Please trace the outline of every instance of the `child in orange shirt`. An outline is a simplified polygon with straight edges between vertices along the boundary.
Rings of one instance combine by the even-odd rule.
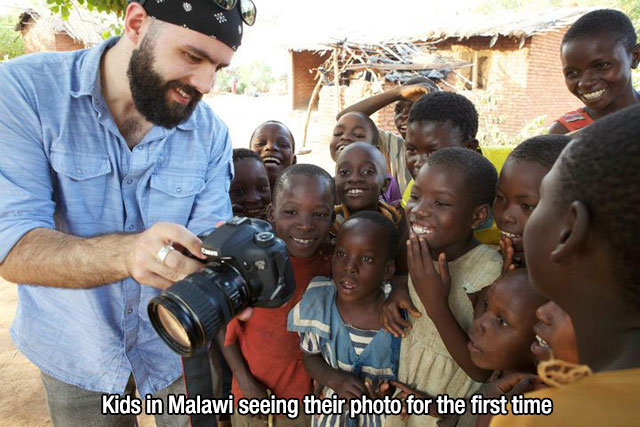
[[[267,217],[274,227],[276,235],[285,242],[290,256],[296,283],[294,294],[283,306],[275,309],[255,308],[252,317],[246,322],[233,321],[228,325],[223,353],[233,373],[232,392],[236,401],[240,398],[266,398],[269,391],[277,397],[302,400],[303,396],[312,392],[312,382],[303,365],[298,335],[287,331],[287,314],[300,300],[312,277],[330,274],[330,258],[321,253],[320,246],[326,239],[331,224],[335,192],[333,181],[329,174],[317,166],[306,164],[298,164],[285,169],[279,176],[273,191],[273,199],[267,211]],[[294,426],[309,425],[310,416],[303,414],[292,421],[285,416],[276,416],[275,425]],[[234,413],[232,417],[232,426],[264,425],[264,421],[257,417],[245,416]]]

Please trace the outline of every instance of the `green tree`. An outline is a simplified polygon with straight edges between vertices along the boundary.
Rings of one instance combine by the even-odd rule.
[[[19,33],[15,32],[13,28],[17,20],[16,16],[9,15],[0,17],[0,61],[13,58],[24,53],[24,46],[22,38]]]
[[[65,20],[69,15],[74,3],[75,2],[80,5],[86,6],[91,11],[96,10],[100,12],[113,13],[119,17],[123,16],[127,6],[127,0],[46,0],[49,5],[51,10],[55,13],[59,13]]]

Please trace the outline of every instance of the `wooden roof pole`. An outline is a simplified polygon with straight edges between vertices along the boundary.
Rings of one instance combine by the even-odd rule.
[[[338,59],[339,47],[335,47],[334,50],[333,62],[334,74],[334,81],[336,96],[336,109],[337,107],[336,116],[342,109],[341,103],[340,88],[340,73],[338,65]]]

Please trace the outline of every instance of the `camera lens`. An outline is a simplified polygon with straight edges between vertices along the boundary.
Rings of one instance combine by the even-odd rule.
[[[169,336],[170,336],[175,340],[177,344],[183,347],[190,347],[190,341],[187,333],[178,319],[163,305],[158,305],[156,313],[160,323]]]
[[[221,326],[226,324],[238,312],[249,304],[250,297],[248,293],[246,284],[240,273],[232,266],[226,263],[214,263],[176,283],[150,302],[148,309],[150,320],[155,330],[172,349],[183,356],[192,356],[198,348],[214,338]]]

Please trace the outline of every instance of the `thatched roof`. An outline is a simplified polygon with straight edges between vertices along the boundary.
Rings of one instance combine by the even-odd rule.
[[[431,41],[441,39],[454,38],[462,40],[478,36],[492,37],[500,36],[518,39],[561,29],[569,26],[582,16],[593,9],[585,8],[564,8],[528,14],[518,13],[511,13],[498,16],[491,16],[480,19],[476,16],[461,20],[454,23],[448,23],[442,26],[408,36],[415,41]]]
[[[15,30],[21,32],[28,30],[35,30],[44,35],[57,34],[67,34],[76,41],[82,43],[87,47],[91,47],[103,41],[102,32],[109,27],[105,22],[105,18],[89,12],[73,7],[69,16],[65,21],[59,14],[54,14],[48,10],[37,11],[32,9],[26,9],[19,17]]]
[[[369,16],[337,25],[333,28],[325,26],[315,30],[309,27],[304,32],[296,34],[295,40],[287,44],[287,48],[294,51],[309,50],[326,50],[326,44],[342,39],[364,44],[377,44],[387,42],[435,42],[448,39],[462,40],[480,36],[494,38],[493,43],[500,37],[507,37],[519,40],[546,32],[557,31],[572,24],[581,16],[593,9],[589,8],[563,8],[539,12],[526,13],[522,12],[510,12],[495,16],[462,15],[453,19],[442,20],[416,10],[413,21],[404,16],[400,24],[393,26],[394,19],[379,10]],[[377,18],[384,20],[379,24],[375,22]],[[429,7],[428,2],[424,1],[425,8]]]

